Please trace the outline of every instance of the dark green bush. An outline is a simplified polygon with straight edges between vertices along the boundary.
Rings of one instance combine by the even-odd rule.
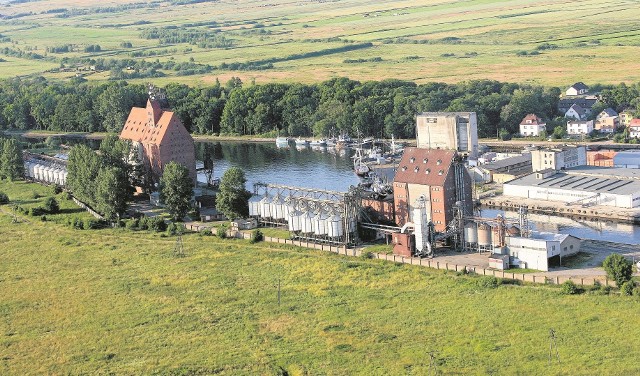
[[[478,278],[477,283],[478,286],[484,288],[496,288],[499,286],[500,282],[496,277],[492,276],[482,276]]]
[[[635,283],[632,281],[626,281],[621,287],[621,291],[623,295],[631,296],[633,294],[635,286]]]
[[[210,228],[204,228],[200,230],[199,233],[200,236],[212,236],[213,234]]]
[[[0,192],[0,205],[7,204],[9,203],[9,199],[7,195],[3,192]]]
[[[148,230],[149,228],[149,222],[150,218],[144,217],[143,217],[139,219],[138,228],[138,229],[143,230]]]
[[[137,230],[139,227],[139,219],[135,218],[129,219],[131,220],[126,221],[125,227],[130,230]]]
[[[33,207],[28,210],[28,214],[31,216],[36,217],[41,216],[47,212],[42,208],[40,207]]]
[[[369,251],[365,251],[361,253],[360,257],[363,259],[370,259],[374,258],[373,253],[374,252]]]
[[[158,232],[162,232],[166,231],[167,227],[167,225],[164,220],[160,217],[155,217],[153,218],[148,218],[147,221],[147,225],[149,230],[151,231]]]
[[[562,284],[562,292],[565,294],[569,295],[573,295],[579,293],[578,288],[574,282],[570,280],[566,281]]]
[[[611,254],[604,260],[603,265],[604,270],[607,272],[608,277],[616,281],[617,286],[621,287],[625,282],[630,281],[633,273],[633,267],[632,262],[628,260],[619,254],[614,253]]]
[[[179,229],[177,225],[175,223],[171,222],[167,227],[166,232],[167,235],[172,236],[177,235],[179,231]]]
[[[258,229],[254,229],[251,234],[250,241],[252,243],[256,243],[262,241],[263,241],[264,237],[262,232]]]
[[[70,193],[65,191],[60,194],[60,198],[66,201],[67,201],[71,200],[71,196],[72,197]]]
[[[225,225],[220,225],[216,230],[216,235],[222,239],[226,238],[227,236],[227,226]]]
[[[43,209],[48,213],[51,214],[55,214],[59,213],[60,209],[59,205],[57,201],[54,197],[48,197],[45,201]]]

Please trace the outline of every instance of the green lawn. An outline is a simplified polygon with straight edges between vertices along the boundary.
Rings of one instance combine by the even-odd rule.
[[[183,236],[185,258],[173,257],[175,238],[121,229],[73,230],[58,223],[35,221],[13,224],[4,205],[0,217],[0,374],[191,374],[254,375],[259,374],[360,375],[430,374],[430,351],[435,355],[433,374],[473,374],[626,375],[639,374],[640,330],[633,320],[638,311],[639,298],[614,295],[562,295],[558,287],[503,285],[495,289],[478,287],[478,278],[373,260],[358,259],[288,246],[190,235]],[[33,185],[0,183],[0,190],[27,201]],[[557,330],[560,363],[548,365],[549,328]],[[277,302],[277,281],[281,281],[282,303]]]

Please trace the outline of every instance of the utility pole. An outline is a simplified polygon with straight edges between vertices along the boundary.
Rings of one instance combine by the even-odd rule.
[[[278,286],[277,294],[278,306],[280,306],[281,302],[281,281],[279,277],[278,279]]]
[[[174,247],[174,255],[177,257],[183,257],[185,256],[184,251],[182,239],[182,235],[180,232],[177,236],[176,243]]]
[[[560,363],[559,353],[556,340],[556,333],[554,329],[550,329],[549,336],[550,341],[549,346],[549,356],[548,358],[549,364],[550,366],[552,361],[553,355],[552,357],[553,351],[554,346],[555,348],[557,361]]]

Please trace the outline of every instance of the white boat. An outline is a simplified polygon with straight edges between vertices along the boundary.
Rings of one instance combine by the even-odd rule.
[[[325,139],[321,139],[319,140],[314,140],[310,142],[310,146],[314,147],[323,147],[327,146],[327,140]]]
[[[309,140],[305,140],[300,138],[297,138],[295,141],[296,146],[301,147],[305,147],[309,145],[310,143],[310,141]]]
[[[279,147],[285,147],[289,145],[289,139],[286,137],[277,137],[276,140],[276,145]]]

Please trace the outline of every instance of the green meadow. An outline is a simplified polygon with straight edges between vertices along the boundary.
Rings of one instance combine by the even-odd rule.
[[[39,218],[21,216],[19,224],[12,221],[10,205],[0,206],[0,373],[6,375],[54,374],[299,375],[491,374],[510,375],[630,375],[639,373],[640,329],[636,323],[639,298],[591,293],[568,296],[552,286],[501,285],[496,288],[483,286],[479,277],[458,275],[411,266],[342,256],[288,246],[233,240],[195,234],[183,235],[185,257],[174,256],[175,237],[121,229],[75,230],[63,224],[66,216],[75,215],[73,204],[60,198],[64,213],[42,222]],[[1,182],[0,189],[21,206],[39,205],[51,192],[46,188],[20,182]],[[549,329],[556,330],[558,357],[549,364]],[[278,305],[278,283],[282,294]]]
[[[218,68],[206,74],[179,76],[173,71],[163,71],[167,76],[156,80],[161,84],[178,81],[190,84],[211,83],[217,78],[224,82],[235,75],[245,82],[316,82],[340,76],[361,80],[394,78],[422,83],[436,81],[451,83],[474,79],[485,79],[559,86],[565,86],[578,81],[613,84],[637,81],[638,62],[634,57],[640,53],[640,30],[637,26],[640,10],[634,0],[550,0],[542,2],[533,0],[472,0],[463,2],[451,0],[392,1],[373,3],[363,0],[349,0],[337,2],[291,2],[277,1],[266,3],[244,0],[231,2],[209,1],[198,3],[169,1],[151,2],[131,8],[122,7],[127,1],[64,0],[55,2],[41,1],[0,5],[0,13],[14,18],[0,21],[0,47],[41,54],[46,59],[30,60],[0,56],[9,63],[0,63],[0,77],[5,78],[36,73],[56,79],[70,79],[75,72],[48,72],[69,57],[131,59],[133,53],[151,53],[155,55],[136,59],[209,64]],[[182,42],[160,43],[155,39],[144,39],[140,33],[151,28],[168,28],[196,32],[209,32],[232,41],[232,45],[217,48]],[[290,55],[324,50],[350,43],[372,42],[370,48],[288,60]],[[282,59],[266,70],[234,70],[218,67],[223,63],[246,63],[265,59]],[[47,48],[73,44],[73,51],[64,53],[47,53]],[[104,80],[110,78],[108,73],[87,74],[88,80]],[[84,47],[95,44],[101,45],[101,52],[84,52]],[[372,62],[352,63],[347,60],[367,60],[380,58]],[[122,47],[122,42],[131,42],[131,48]],[[164,53],[165,48],[175,52]]]

